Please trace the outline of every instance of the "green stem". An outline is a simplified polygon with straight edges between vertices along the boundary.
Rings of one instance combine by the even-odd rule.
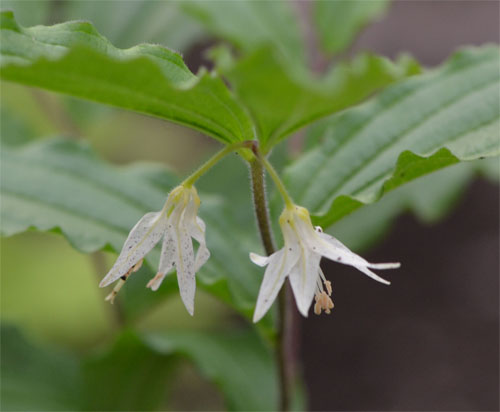
[[[293,326],[288,315],[292,313],[288,307],[289,295],[288,286],[284,286],[278,297],[278,316],[277,325],[276,348],[275,354],[278,367],[279,387],[279,399],[280,411],[289,411],[292,388],[292,375],[294,368],[290,349],[291,341],[286,337],[291,336],[289,328]],[[264,182],[263,163],[260,159],[253,159],[250,163],[254,207],[256,215],[259,230],[264,248],[267,254],[270,255],[275,251],[270,222]]]
[[[227,155],[237,150],[244,148],[251,148],[252,142],[250,141],[246,141],[242,142],[238,142],[227,146],[218,152],[205,162],[205,163],[189,176],[181,183],[183,186],[190,187],[203,175],[223,158]]]
[[[284,201],[287,208],[290,208],[294,206],[294,204],[287,190],[278,174],[274,168],[267,159],[263,156],[259,156],[259,159],[262,163],[268,172],[276,186],[282,197]]]

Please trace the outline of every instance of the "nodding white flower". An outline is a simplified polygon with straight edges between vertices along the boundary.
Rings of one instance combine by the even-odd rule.
[[[284,239],[284,247],[266,258],[250,252],[250,259],[259,266],[267,266],[260,289],[254,314],[253,321],[257,322],[263,317],[273,303],[287,276],[289,277],[297,306],[302,315],[306,317],[314,297],[315,301],[314,312],[320,315],[323,309],[328,314],[334,305],[331,299],[332,288],[320,268],[320,261],[322,256],[334,261],[353,266],[368,276],[384,284],[391,284],[377,275],[369,269],[389,269],[401,267],[399,263],[389,263],[373,264],[352,252],[348,248],[335,238],[322,232],[320,227],[313,228],[307,209],[294,205],[285,209],[279,220]]]
[[[146,285],[156,291],[169,271],[175,266],[182,300],[188,312],[193,316],[194,310],[194,298],[196,285],[195,274],[208,259],[210,255],[205,243],[205,224],[197,215],[200,204],[200,200],[195,188],[179,185],[170,193],[162,210],[158,212],[150,212],[142,217],[130,232],[119,256],[112,268],[100,283],[100,287],[104,287],[119,279],[119,283],[107,299],[112,301],[129,275],[138,270],[145,255],[163,238],[158,274]],[[192,237],[200,244],[195,257],[192,241]]]

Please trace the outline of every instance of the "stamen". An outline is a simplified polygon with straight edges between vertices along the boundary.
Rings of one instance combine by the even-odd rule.
[[[314,306],[314,312],[316,315],[320,315],[324,310],[326,314],[330,314],[334,306],[332,299],[327,294],[324,290],[320,293],[315,294],[315,300],[316,302]]]
[[[114,304],[114,301],[118,293],[125,283],[128,278],[133,272],[137,272],[141,267],[143,263],[143,259],[142,259],[129,269],[129,270],[125,275],[121,276],[118,282],[110,294],[106,296],[105,301],[109,301],[112,304]]]
[[[158,272],[155,276],[155,277],[150,280],[147,284],[146,287],[148,288],[152,288],[155,283],[163,278],[164,274],[160,272]]]
[[[324,283],[327,290],[328,296],[331,296],[332,292],[332,288],[331,283],[330,281],[326,281],[325,279]]]

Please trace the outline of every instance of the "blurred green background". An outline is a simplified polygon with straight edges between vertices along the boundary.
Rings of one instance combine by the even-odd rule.
[[[1,315],[3,324],[16,326],[28,340],[44,348],[60,347],[70,358],[94,356],[115,339],[120,318],[119,305],[112,306],[102,300],[108,292],[98,288],[98,282],[117,256],[111,253],[82,254],[76,251],[59,235],[32,232],[1,240]],[[163,121],[38,90],[1,82],[1,136],[3,145],[19,145],[56,136],[86,140],[101,157],[115,164],[152,160],[166,164],[179,175],[185,175],[219,146],[198,133]],[[51,24],[72,19],[88,19],[118,47],[128,47],[141,42],[157,42],[181,51],[193,72],[205,61],[203,52],[216,41],[195,20],[181,12],[176,2],[137,1],[3,1],[2,8],[13,8],[21,25]],[[383,20],[363,33],[350,52],[366,48],[392,57],[402,51],[409,51],[425,64],[432,65],[439,63],[457,47],[465,43],[481,44],[487,41],[498,41],[494,2],[481,2],[483,8],[464,2],[436,2],[444,5],[401,1],[394,4]],[[476,165],[462,165],[439,173],[439,177],[425,178],[396,191],[378,204],[371,206],[336,225],[335,232],[346,244],[359,250],[379,239],[399,212],[413,208],[409,204],[421,202],[417,212],[421,221],[434,222],[441,218],[461,196],[476,175]],[[197,315],[192,318],[186,312],[177,293],[157,305],[152,312],[135,320],[129,328],[145,332],[189,330],[216,331],[229,327],[240,327],[243,322],[233,311],[199,289],[196,296]],[[224,408],[224,402],[215,385],[206,379],[210,372],[201,370],[182,358],[168,358],[169,379],[160,379],[166,394],[160,403],[170,410],[219,410]],[[327,381],[329,363],[322,370],[317,355],[305,353],[305,365],[313,365],[305,370],[312,395],[311,408],[318,411],[336,405],[314,392],[312,374]],[[498,179],[498,162],[491,162],[486,166],[481,166],[483,174],[494,180]],[[365,407],[351,396],[352,402],[337,404],[337,408],[356,410]],[[23,393],[25,380],[9,382],[9,391]],[[310,325],[302,325],[306,330],[303,340],[308,347],[308,337],[322,333]],[[370,404],[389,410],[391,403],[383,396]],[[443,184],[454,188],[442,197],[436,196]],[[472,10],[473,19],[468,30],[462,28]],[[293,147],[282,146],[275,156],[281,156]],[[398,404],[393,408],[408,409],[417,404]],[[50,398],[50,390],[42,387],[40,396]],[[439,405],[433,409],[432,399],[422,409],[439,410]],[[52,376],[61,379],[60,371],[55,365]],[[67,363],[58,355],[57,361],[49,364]],[[324,322],[317,327],[335,329],[334,325],[325,326]],[[472,401],[464,407],[472,409],[477,405]],[[495,183],[486,190],[498,190]],[[64,366],[64,370],[71,374],[71,366]],[[434,200],[426,204],[426,194]],[[340,350],[350,346],[348,341]],[[305,12],[299,4],[298,12]],[[37,409],[36,402],[29,409]]]

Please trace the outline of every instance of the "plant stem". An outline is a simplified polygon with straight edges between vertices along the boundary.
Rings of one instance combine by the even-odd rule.
[[[290,410],[290,403],[293,366],[293,360],[290,356],[289,346],[292,342],[288,339],[291,335],[289,327],[293,326],[288,319],[288,314],[292,313],[288,307],[288,286],[284,286],[278,297],[278,317],[276,345],[276,361],[278,366],[279,388],[279,403],[281,412]],[[256,159],[250,160],[251,180],[253,192],[253,201],[259,230],[264,248],[268,256],[275,252],[275,248],[271,228],[268,210],[265,188],[263,164],[260,159]]]
[[[221,150],[214,155],[209,159],[182,182],[182,186],[191,187],[195,182],[197,180],[216,164],[224,157],[229,154],[239,149],[251,147],[253,141],[245,141],[243,142],[239,142],[226,146]]]

